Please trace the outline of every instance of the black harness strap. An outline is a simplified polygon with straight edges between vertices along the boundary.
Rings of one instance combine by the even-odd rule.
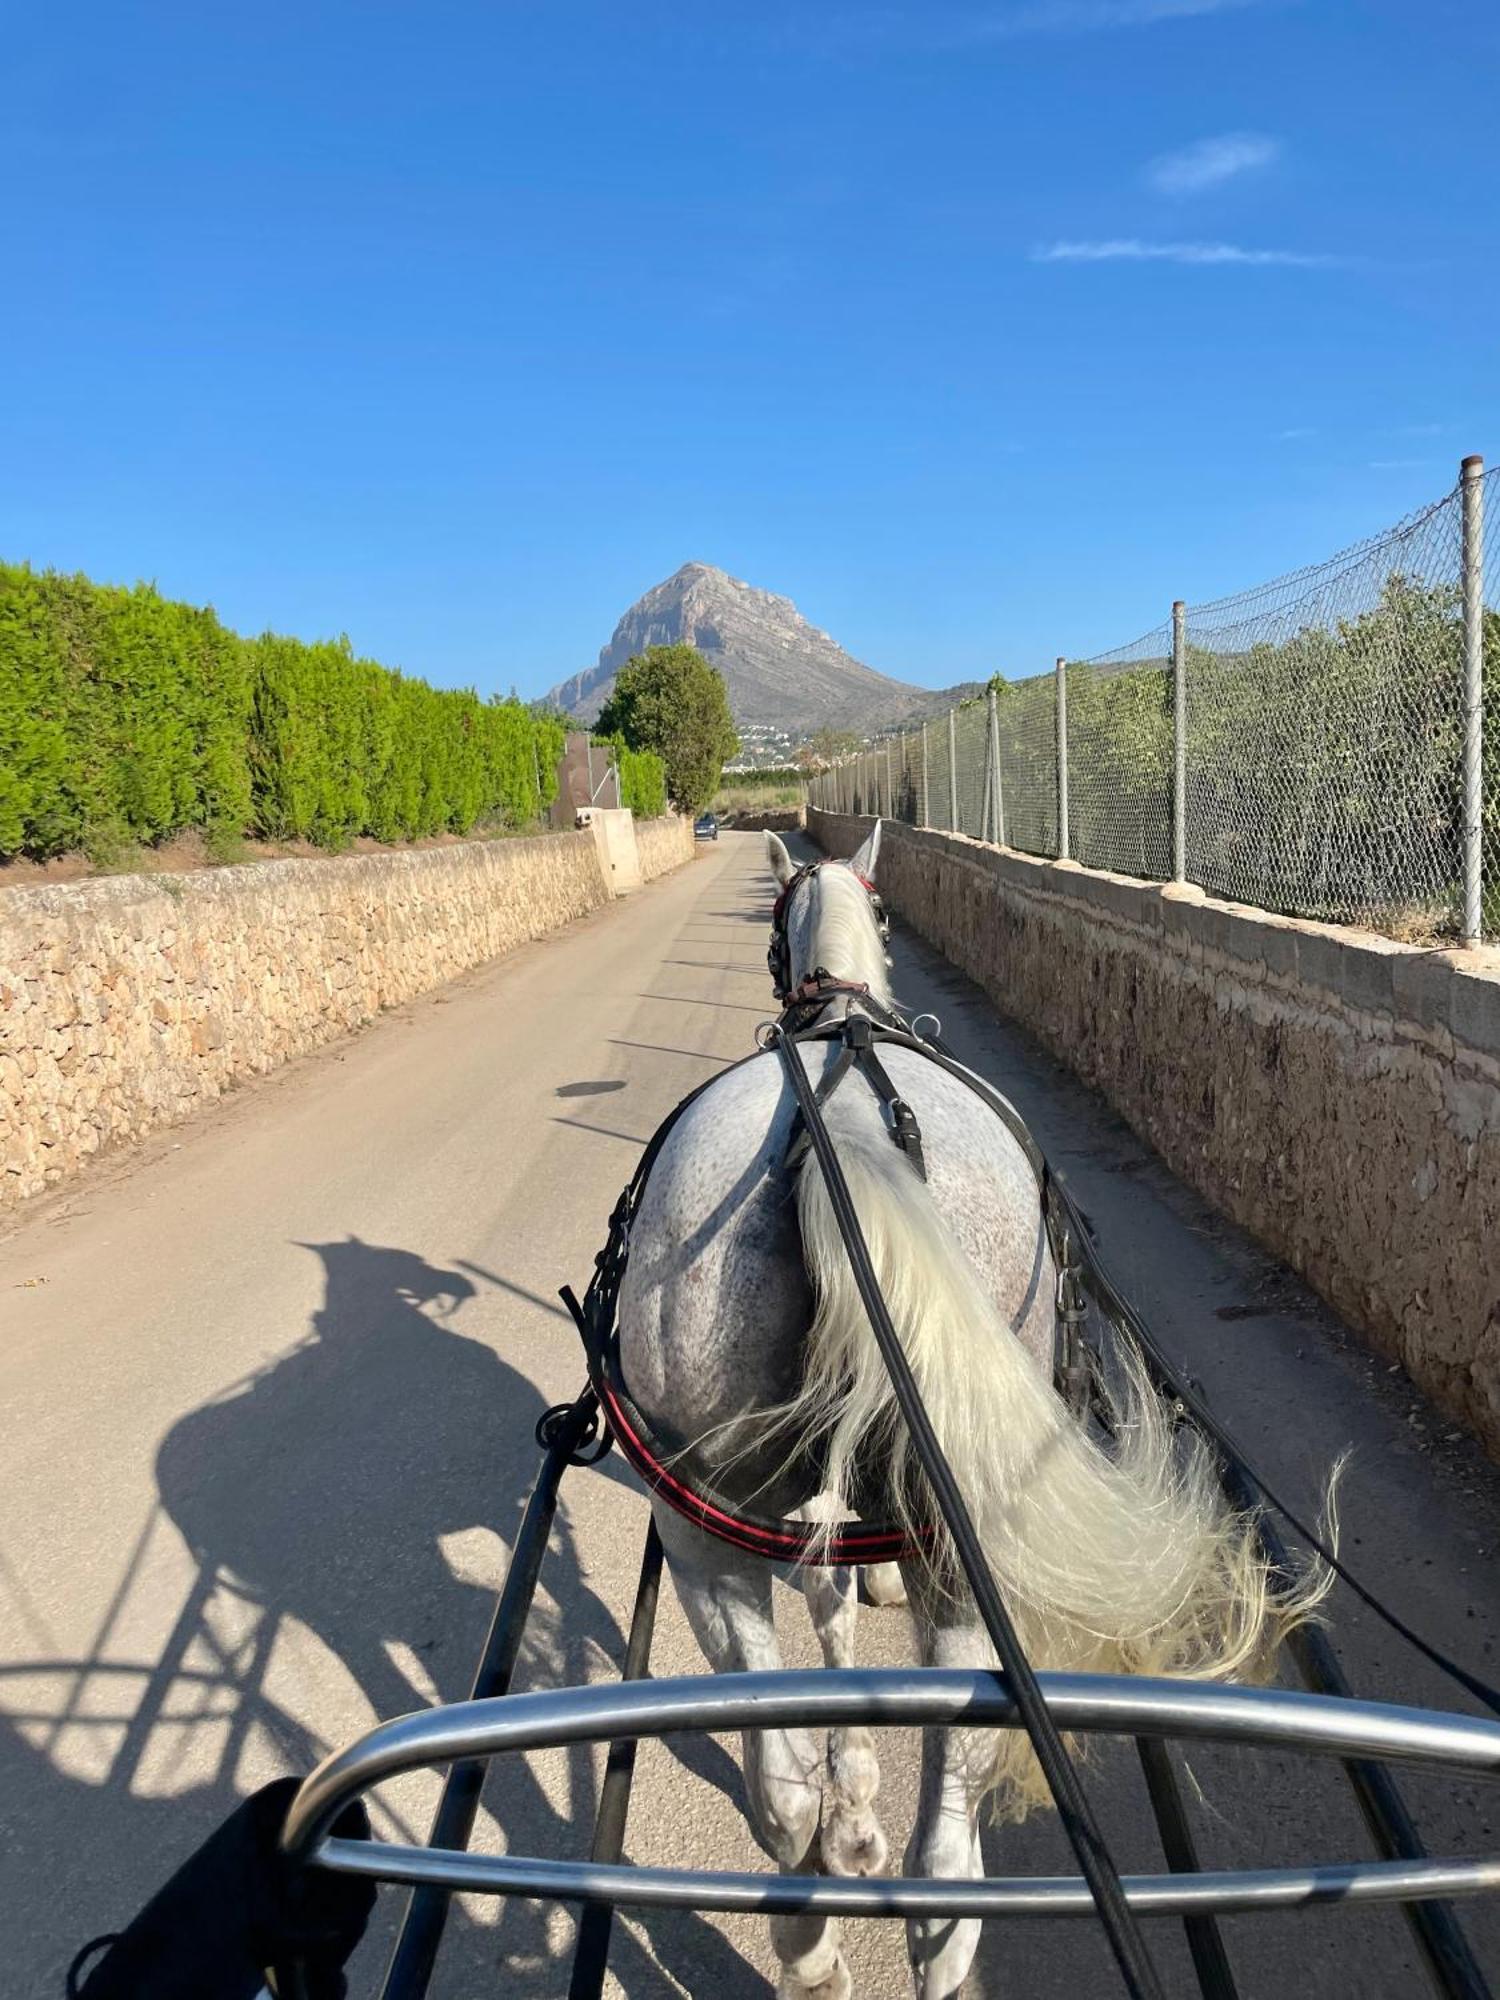
[[[881,1103],[891,1113],[891,1136],[925,1183],[927,1177],[920,1127],[912,1108],[900,1095],[875,1050],[874,1025],[866,1015],[851,1012],[833,1031],[844,1045],[813,1095],[821,1110],[851,1069],[857,1067],[870,1083]],[[786,1171],[793,1172],[802,1164],[810,1141],[799,1107],[785,1157]]]

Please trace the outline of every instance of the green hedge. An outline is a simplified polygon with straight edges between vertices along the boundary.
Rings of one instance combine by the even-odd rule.
[[[309,644],[268,634],[248,642],[220,624],[213,612],[166,600],[146,586],[126,589],[0,564],[0,855],[43,858],[74,849],[101,853],[129,842],[151,843],[183,828],[305,839],[333,849],[362,834],[393,842],[490,823],[517,827],[535,821],[554,796],[564,725],[513,700],[482,701],[470,691],[445,691],[354,655],[346,640]]]
[[[619,774],[622,806],[629,808],[637,818],[652,818],[664,815],[668,808],[665,763],[657,752],[632,750],[620,734],[604,737],[595,736],[590,740],[614,754]]]

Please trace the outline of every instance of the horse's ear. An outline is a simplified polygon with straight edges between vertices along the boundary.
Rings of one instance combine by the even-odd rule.
[[[871,832],[851,859],[849,865],[854,872],[868,882],[875,883],[883,822],[877,819]]]
[[[766,830],[765,835],[766,854],[779,887],[785,887],[796,872],[796,866],[784,842],[773,832]]]

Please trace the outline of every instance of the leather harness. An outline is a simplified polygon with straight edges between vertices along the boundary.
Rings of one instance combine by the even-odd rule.
[[[760,1048],[706,1081],[681,1101],[653,1135],[611,1216],[608,1238],[581,1303],[569,1287],[562,1292],[582,1337],[590,1379],[615,1442],[647,1487],[698,1527],[742,1550],[787,1563],[870,1564],[897,1559],[910,1550],[911,1537],[890,1522],[859,1520],[839,1525],[830,1539],[819,1527],[760,1514],[722,1493],[692,1447],[682,1449],[659,1437],[629,1391],[621,1371],[617,1307],[634,1221],[653,1167],[670,1133],[697,1098],[731,1070],[764,1057]],[[777,1030],[794,1044],[836,1040],[841,1047],[814,1094],[820,1109],[854,1070],[864,1077],[887,1115],[890,1136],[922,1180],[927,1179],[921,1132],[913,1109],[900,1095],[877,1051],[885,1043],[917,1051],[966,1083],[1002,1120],[1021,1146],[1036,1175],[1049,1242],[1059,1274],[1056,1304],[1059,1330],[1059,1386],[1077,1409],[1088,1389],[1078,1328],[1085,1315],[1071,1248],[1079,1219],[1070,1204],[1058,1205],[1050,1169],[1019,1115],[1003,1097],[953,1059],[938,1041],[916,1036],[903,1018],[859,986],[817,973],[794,988],[790,983],[784,912],[790,893],[821,864],[815,862],[792,877],[776,903],[770,961],[778,995],[787,1004]],[[881,1015],[851,1010],[842,1021],[822,1024],[805,1019],[809,1006],[820,1011],[843,992]],[[788,1179],[800,1168],[808,1147],[808,1133],[799,1110],[779,1172]],[[889,930],[877,903],[877,920]]]

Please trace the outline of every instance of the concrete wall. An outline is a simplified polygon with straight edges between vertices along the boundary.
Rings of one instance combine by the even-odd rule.
[[[1500,1451],[1500,951],[1424,951],[1353,929],[1302,922],[1208,899],[1195,889],[1163,887],[986,847],[969,839],[886,823],[878,872],[881,892],[892,908],[1117,1107],[1179,1174],[1301,1272],[1381,1352],[1399,1361],[1434,1400]],[[849,855],[872,822],[809,811],[808,830],[830,853]]]
[[[631,893],[643,885],[639,843],[633,813],[623,808],[606,809],[596,808],[591,811],[590,826],[598,845],[602,870],[611,896]]]
[[[0,1210],[72,1177],[91,1155],[181,1120],[243,1078],[265,1073],[459,974],[587,913],[611,897],[594,832],[580,831],[377,855],[268,862],[177,875],[127,876],[0,892]],[[691,826],[661,820],[639,828],[643,868],[655,875],[692,857]]]

